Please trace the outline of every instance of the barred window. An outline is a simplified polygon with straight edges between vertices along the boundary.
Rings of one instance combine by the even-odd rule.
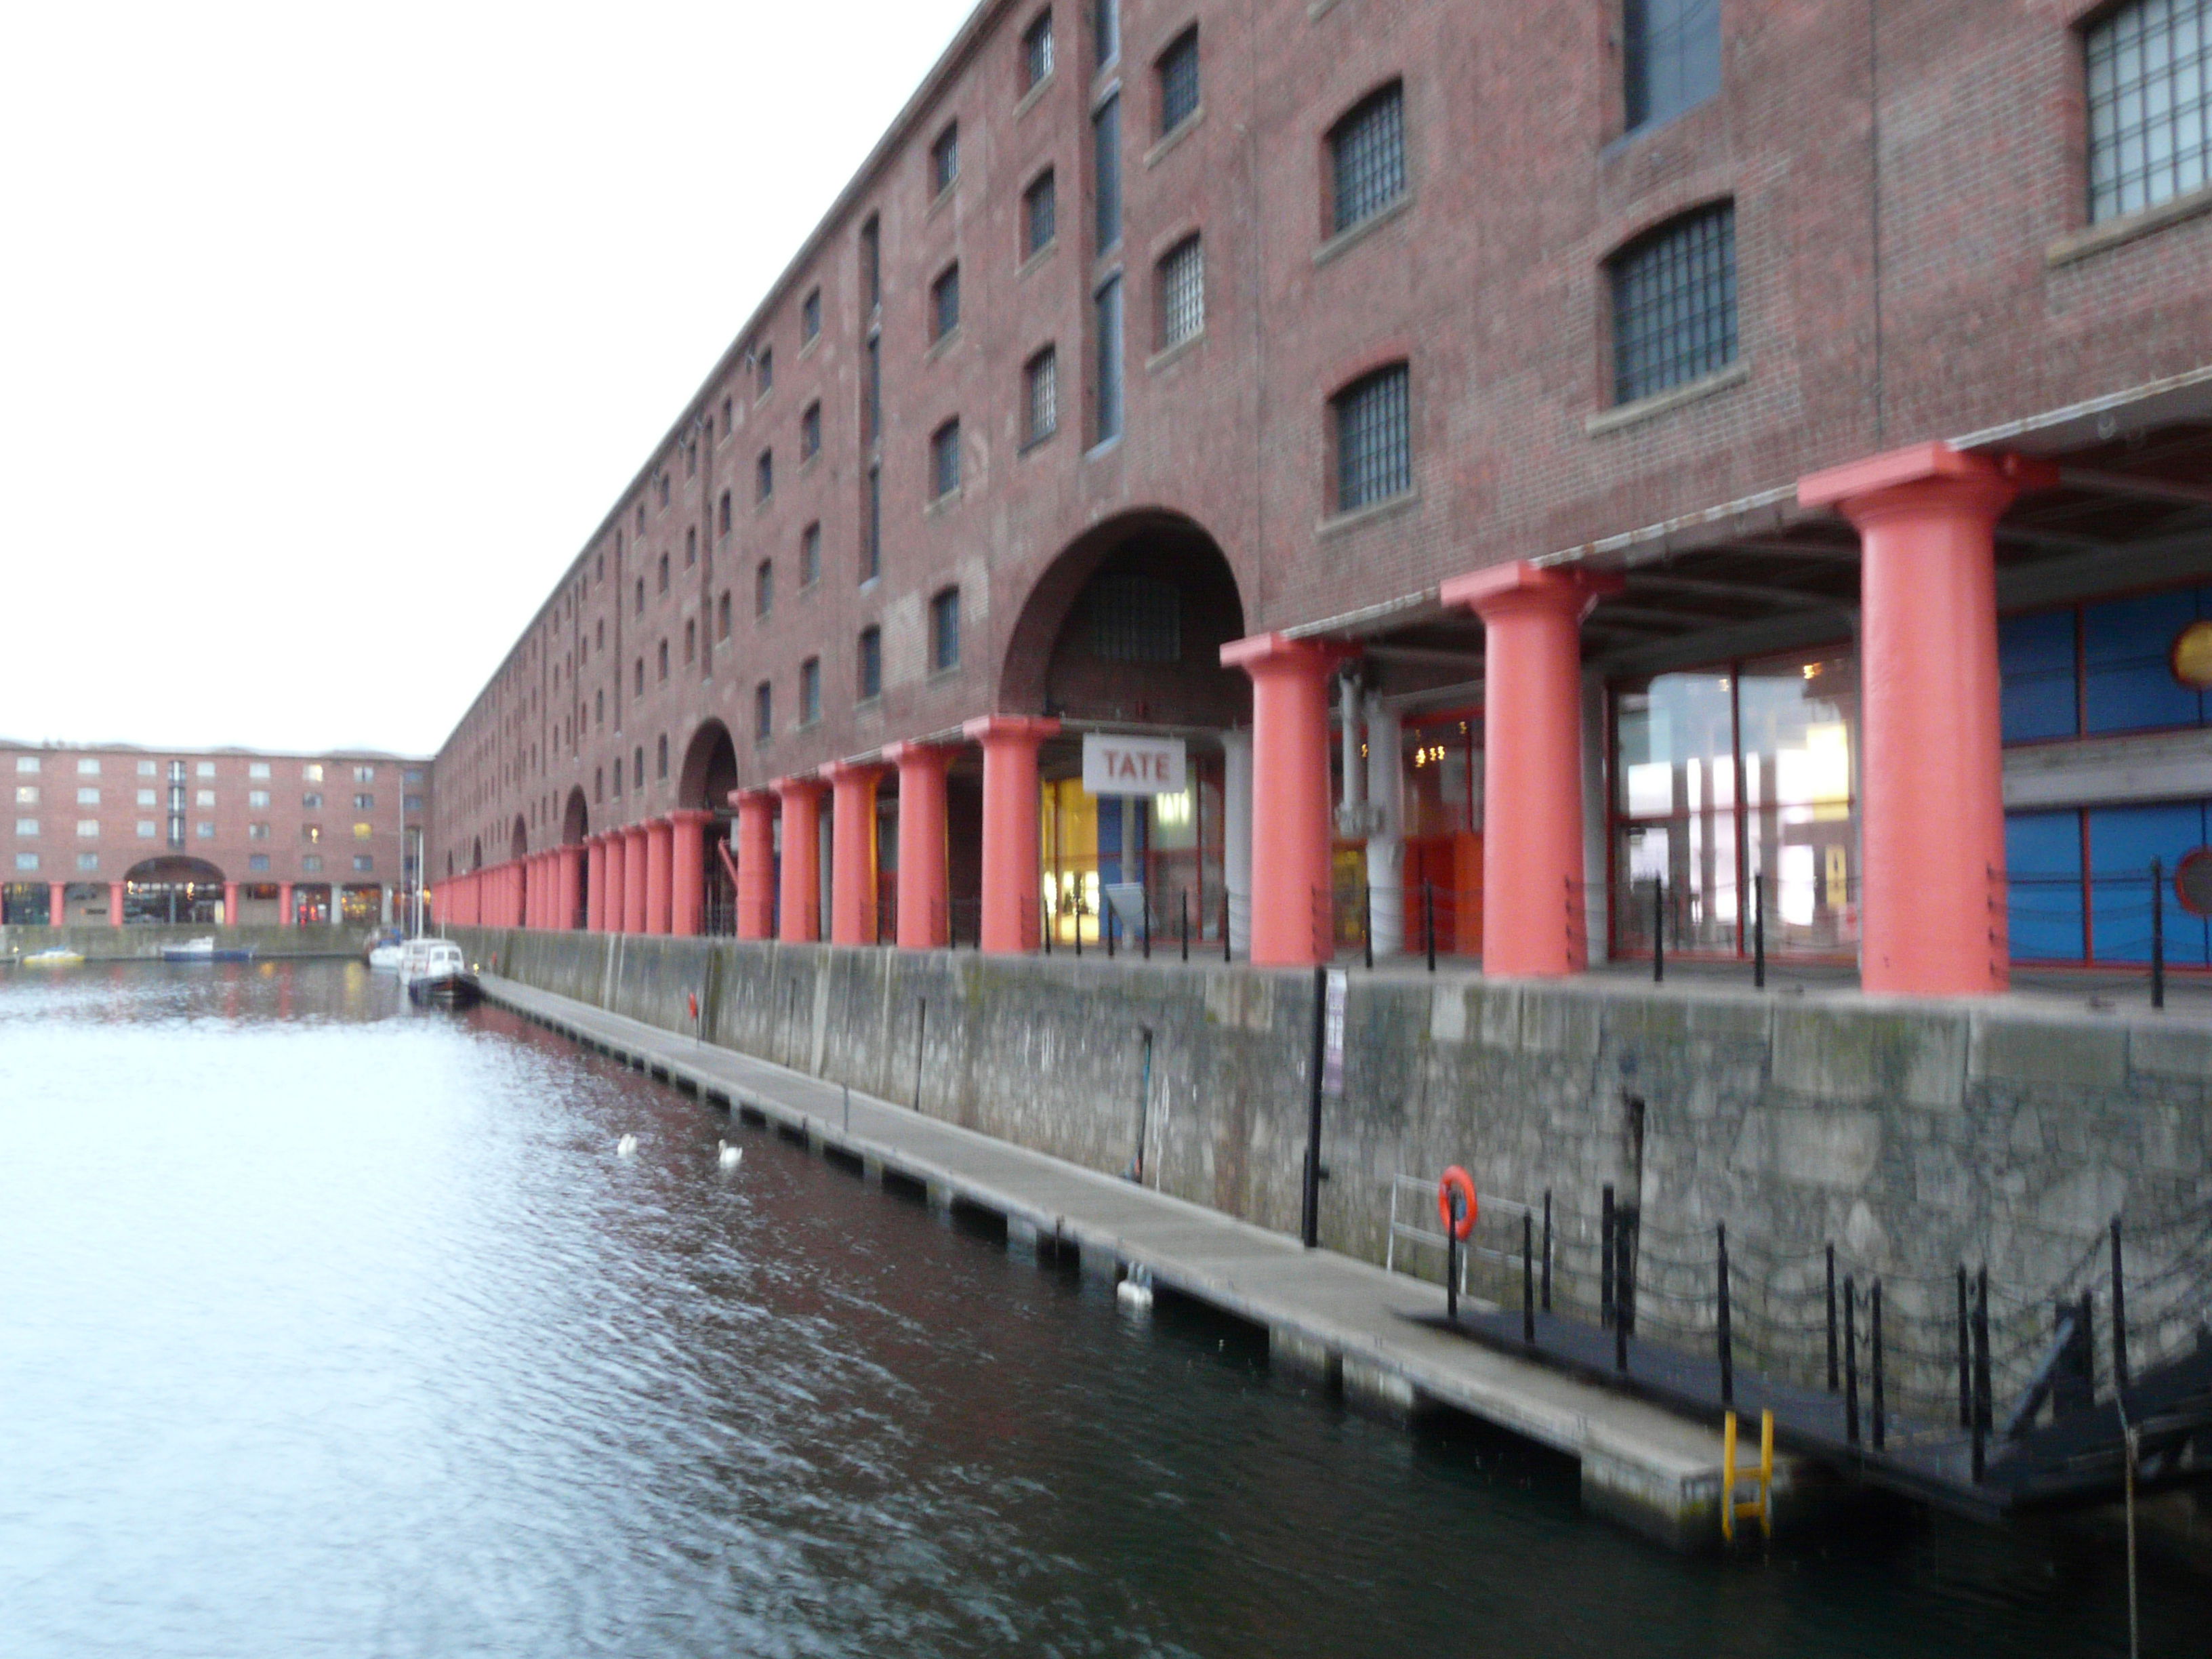
[[[1339,122],[1330,133],[1334,182],[1333,229],[1340,233],[1367,218],[1401,197],[1407,185],[1401,84],[1394,82],[1367,97]]]
[[[1163,349],[1175,346],[1200,334],[1205,325],[1203,250],[1200,236],[1194,234],[1171,249],[1158,265],[1158,301],[1161,326],[1160,343]]]
[[[1623,57],[1626,125],[1630,130],[1670,118],[1717,93],[1721,76],[1720,0],[1626,0],[1623,15]]]
[[[802,588],[811,586],[820,577],[820,562],[821,527],[818,521],[807,526],[801,534],[799,555],[799,581]]]
[[[942,590],[932,599],[930,611],[930,662],[932,672],[944,672],[957,666],[960,658],[960,619],[959,592],[957,587]]]
[[[1102,285],[1095,295],[1095,332],[1097,356],[1096,383],[1095,441],[1102,443],[1121,434],[1123,416],[1123,315],[1121,283],[1118,275]]]
[[[1121,214],[1119,124],[1119,94],[1107,98],[1093,113],[1094,198],[1097,251],[1102,253],[1119,243],[1121,236]]]
[[[802,460],[811,459],[819,451],[821,441],[821,406],[818,400],[807,407],[801,416],[800,453]]]
[[[940,194],[951,186],[958,176],[959,167],[957,123],[948,125],[933,143],[931,152],[931,173],[933,194]]]
[[[1333,401],[1336,428],[1338,511],[1351,511],[1411,489],[1409,375],[1407,365],[1399,362],[1364,377],[1340,392]]]
[[[1180,35],[1162,55],[1157,64],[1160,103],[1159,131],[1163,136],[1172,131],[1198,111],[1200,96],[1198,27],[1194,25]]]
[[[821,719],[821,664],[818,657],[806,659],[801,665],[799,678],[799,721],[802,726],[811,726]]]
[[[1036,254],[1053,241],[1056,228],[1055,176],[1048,168],[1024,191],[1024,245],[1027,254]]]
[[[800,319],[802,342],[811,342],[819,334],[821,325],[821,294],[818,287],[809,292],[802,301]]]
[[[858,699],[864,702],[876,699],[881,694],[881,637],[879,627],[871,626],[861,631],[858,638],[856,687]]]
[[[770,682],[763,681],[756,686],[754,732],[757,741],[766,741],[773,735],[773,690]],[[616,793],[621,793],[620,763],[617,762]]]
[[[881,538],[881,466],[870,466],[866,478],[864,495],[860,580],[864,583],[877,578],[880,573]]]
[[[773,449],[763,449],[757,459],[756,477],[756,501],[765,502],[772,496],[774,485]]]
[[[774,574],[772,560],[763,559],[757,566],[756,574],[756,617],[767,617],[772,614],[774,600]]]
[[[1124,575],[1100,578],[1091,584],[1087,603],[1092,654],[1103,659],[1133,663],[1171,663],[1182,659],[1180,592],[1173,582],[1150,576]]]
[[[1024,33],[1024,91],[1033,88],[1051,75],[1054,66],[1054,42],[1051,12],[1048,10],[1037,15]]]
[[[931,337],[933,341],[941,340],[958,327],[960,318],[960,275],[958,264],[955,263],[939,275],[931,286]]]
[[[1024,369],[1027,427],[1024,441],[1036,442],[1051,434],[1057,428],[1056,356],[1054,348],[1048,346],[1031,357]]]
[[[1732,203],[1684,214],[1637,240],[1610,261],[1616,403],[1630,403],[1714,372],[1735,360],[1737,346],[1736,285]]]
[[[2212,0],[2134,0],[2101,18],[2085,35],[2088,125],[2090,216],[2093,222],[2134,213],[2212,183]]]
[[[958,420],[955,418],[945,422],[936,430],[931,440],[933,496],[940,500],[959,489],[961,482],[960,428]]]

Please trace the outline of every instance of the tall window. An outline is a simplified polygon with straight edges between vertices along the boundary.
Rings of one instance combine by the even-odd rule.
[[[811,657],[802,662],[799,677],[799,721],[802,726],[811,726],[818,722],[821,717],[821,664],[818,657]]]
[[[811,342],[818,336],[821,327],[821,292],[817,287],[809,291],[802,301],[800,316],[802,343]]]
[[[1723,204],[1681,216],[1629,245],[1611,261],[1615,402],[1627,404],[1714,372],[1735,360],[1737,348],[1736,283],[1732,204]]]
[[[1097,251],[1102,253],[1119,243],[1121,234],[1121,213],[1119,124],[1119,96],[1118,93],[1106,99],[1093,113],[1094,198]]]
[[[802,589],[812,586],[820,576],[821,526],[818,521],[807,525],[801,535],[799,548],[799,584]]]
[[[664,683],[668,678],[670,661],[669,643],[665,638],[657,644],[657,679]]]
[[[1025,441],[1035,442],[1051,434],[1057,428],[1056,357],[1054,347],[1048,346],[1030,358],[1024,369],[1026,422]]]
[[[879,465],[871,465],[866,477],[864,490],[860,579],[863,583],[877,578],[880,573],[881,538],[881,470]]]
[[[658,556],[657,564],[656,592],[665,592],[669,588],[669,556],[664,552]]]
[[[765,618],[772,614],[774,599],[773,561],[763,559],[757,566],[756,574],[756,617]]]
[[[1024,91],[1032,89],[1051,75],[1054,66],[1054,42],[1051,12],[1047,10],[1037,16],[1029,26],[1023,35]]]
[[[1344,232],[1398,199],[1405,192],[1407,178],[1401,84],[1395,82],[1366,97],[1339,122],[1329,135],[1332,160],[1334,232]]]
[[[755,368],[756,387],[755,393],[757,398],[764,396],[772,390],[774,383],[774,356],[772,347],[763,346],[757,349]]]
[[[726,641],[731,636],[732,623],[732,594],[726,590],[719,599],[717,635],[718,640]]]
[[[2095,222],[2138,211],[2212,182],[2212,0],[2133,0],[2101,17],[2085,36],[2087,103],[2090,217]]]
[[[765,502],[772,497],[774,484],[773,449],[763,449],[757,456],[756,468],[756,502]]]
[[[881,694],[881,636],[879,628],[872,625],[861,631],[858,640],[857,665],[857,697],[863,702],[876,699]]]
[[[961,454],[959,422],[957,417],[940,425],[931,438],[932,493],[934,499],[944,499],[957,491],[961,484]]]
[[[1117,275],[1098,289],[1094,299],[1097,362],[1094,442],[1103,442],[1121,435],[1123,421],[1122,340],[1123,316],[1121,281]]]
[[[1160,344],[1163,349],[1177,345],[1202,331],[1205,322],[1203,251],[1200,236],[1194,234],[1171,249],[1158,265],[1158,311],[1160,318]]]
[[[641,656],[635,659],[634,667],[634,696],[642,696],[644,685],[644,658]]]
[[[1407,491],[1411,489],[1409,380],[1407,365],[1400,362],[1365,376],[1340,392],[1334,400],[1337,456],[1337,510],[1348,512]]]
[[[1180,35],[1159,58],[1157,67],[1159,92],[1159,131],[1163,136],[1172,131],[1197,112],[1200,100],[1198,27],[1194,25]]]
[[[1119,10],[1120,0],[1093,0],[1093,40],[1096,66],[1102,69],[1115,61],[1119,58],[1121,36]]]
[[[656,758],[656,778],[665,780],[668,774],[668,739],[665,733],[657,738]]]
[[[960,613],[958,588],[943,589],[932,599],[930,609],[930,665],[932,672],[945,672],[957,666],[960,659]]]
[[[957,122],[947,125],[933,144],[931,153],[932,195],[940,194],[950,188],[957,179],[959,169]]]
[[[942,340],[959,326],[960,316],[960,270],[957,262],[939,274],[931,286],[931,337],[933,341]]]
[[[696,526],[687,526],[685,533],[685,543],[686,553],[685,566],[689,569],[696,565],[697,550],[697,532]],[[556,682],[558,671],[556,667]]]
[[[687,665],[696,661],[696,619],[687,619],[685,625],[684,643],[684,660]]]
[[[1626,125],[1630,130],[1671,118],[1710,97],[1719,89],[1721,65],[1720,0],[1626,0],[1623,16],[1624,88]]]
[[[1027,187],[1024,199],[1024,248],[1027,254],[1035,255],[1053,242],[1056,227],[1055,175],[1048,168]]]
[[[773,692],[771,682],[763,681],[756,685],[754,731],[757,742],[765,742],[773,736]],[[620,764],[617,762],[617,793],[620,791]]]
[[[863,441],[872,445],[879,439],[881,428],[881,364],[880,336],[871,333],[865,345],[863,375]]]
[[[872,312],[880,302],[880,230],[878,219],[872,215],[861,226],[859,241],[861,295],[864,307]]]
[[[732,501],[731,492],[726,489],[720,494],[717,515],[718,533],[726,536],[730,532],[732,526]]]
[[[818,400],[808,406],[802,415],[800,424],[800,455],[802,461],[810,459],[819,451],[821,441],[821,409]]]

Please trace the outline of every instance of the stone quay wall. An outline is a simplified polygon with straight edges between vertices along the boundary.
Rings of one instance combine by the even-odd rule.
[[[2185,1248],[2212,1218],[2212,1021],[2041,1010],[2014,1003],[1902,1004],[1591,980],[1552,983],[1352,971],[1346,1000],[1343,1095],[1324,1100],[1320,1237],[1327,1248],[1437,1276],[1440,1251],[1391,1227],[1395,1184],[1399,1219],[1435,1233],[1434,1182],[1453,1163],[1472,1173],[1485,1206],[1473,1282],[1504,1301],[1521,1294],[1521,1211],[1552,1194],[1556,1297],[1593,1309],[1601,1188],[1639,1210],[1638,1331],[1692,1347],[1712,1340],[1715,1225],[1728,1224],[1737,1363],[1812,1381],[1826,1368],[1826,1245],[1859,1289],[1862,1343],[1869,1280],[1882,1279],[1891,1407],[1936,1417],[1955,1406],[1956,1268],[1989,1267],[1999,1400],[2048,1339],[2053,1297],[2088,1289],[2107,1308],[2105,1230],[2116,1213],[2129,1217],[2136,1363],[2188,1340],[2208,1291]],[[487,969],[677,1032],[691,1031],[718,1042],[1104,1172],[1141,1175],[1145,1183],[1278,1231],[1298,1229],[1316,1010],[1313,974],[1177,962],[1024,957],[578,933],[475,931],[458,935]]]
[[[232,927],[207,924],[132,924],[118,928],[100,924],[56,927],[38,925],[0,926],[0,961],[58,946],[82,953],[88,962],[158,958],[163,948],[212,935],[222,948],[252,947],[259,958],[358,956],[371,929],[355,925],[282,927],[274,923]]]

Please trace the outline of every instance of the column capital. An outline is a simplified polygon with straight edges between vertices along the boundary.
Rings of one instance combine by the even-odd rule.
[[[961,728],[964,737],[980,744],[1020,742],[1037,743],[1059,734],[1062,724],[1057,717],[994,714],[966,720]]]
[[[819,769],[817,775],[833,785],[849,782],[860,782],[884,778],[892,769],[887,763],[878,762],[842,760],[826,763]]]
[[[1485,617],[1532,610],[1566,611],[1578,622],[1599,599],[1620,591],[1626,584],[1618,574],[1565,567],[1543,567],[1524,560],[1514,561],[1447,579],[1439,584],[1438,598],[1448,607],[1468,609]]]
[[[748,809],[757,810],[763,807],[773,809],[780,798],[773,787],[763,786],[732,789],[727,795],[727,802],[732,808],[742,811]]]
[[[771,781],[769,787],[775,794],[786,801],[801,798],[817,798],[830,787],[825,779],[815,775],[799,774],[782,776]]]
[[[948,768],[961,752],[957,745],[911,740],[904,740],[887,745],[884,751],[886,759],[901,770],[919,767]]]
[[[1293,638],[1279,632],[1267,632],[1227,642],[1219,647],[1219,660],[1224,667],[1241,668],[1255,678],[1266,672],[1293,671],[1324,674],[1359,654],[1358,647],[1346,641],[1324,638]]]
[[[645,836],[648,832],[648,826],[646,820],[622,826],[617,832],[627,839]]]
[[[2058,467],[2046,460],[2009,453],[1992,455],[1959,451],[1937,441],[1891,451],[1806,475],[1796,486],[1801,507],[1833,507],[1856,523],[1866,514],[1881,513],[1894,506],[1924,504],[1931,495],[1949,497],[1958,505],[1999,513],[2019,491],[2055,487],[2059,481]]]
[[[712,821],[715,815],[710,811],[700,808],[677,808],[668,813],[668,822],[676,826],[702,825]]]

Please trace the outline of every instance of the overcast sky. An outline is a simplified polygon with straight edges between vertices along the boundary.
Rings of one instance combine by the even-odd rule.
[[[21,5],[0,33],[8,64],[0,109],[0,738],[434,751],[555,580],[972,9],[973,0],[632,0],[623,6],[400,0],[367,9],[313,3],[143,3]]]

